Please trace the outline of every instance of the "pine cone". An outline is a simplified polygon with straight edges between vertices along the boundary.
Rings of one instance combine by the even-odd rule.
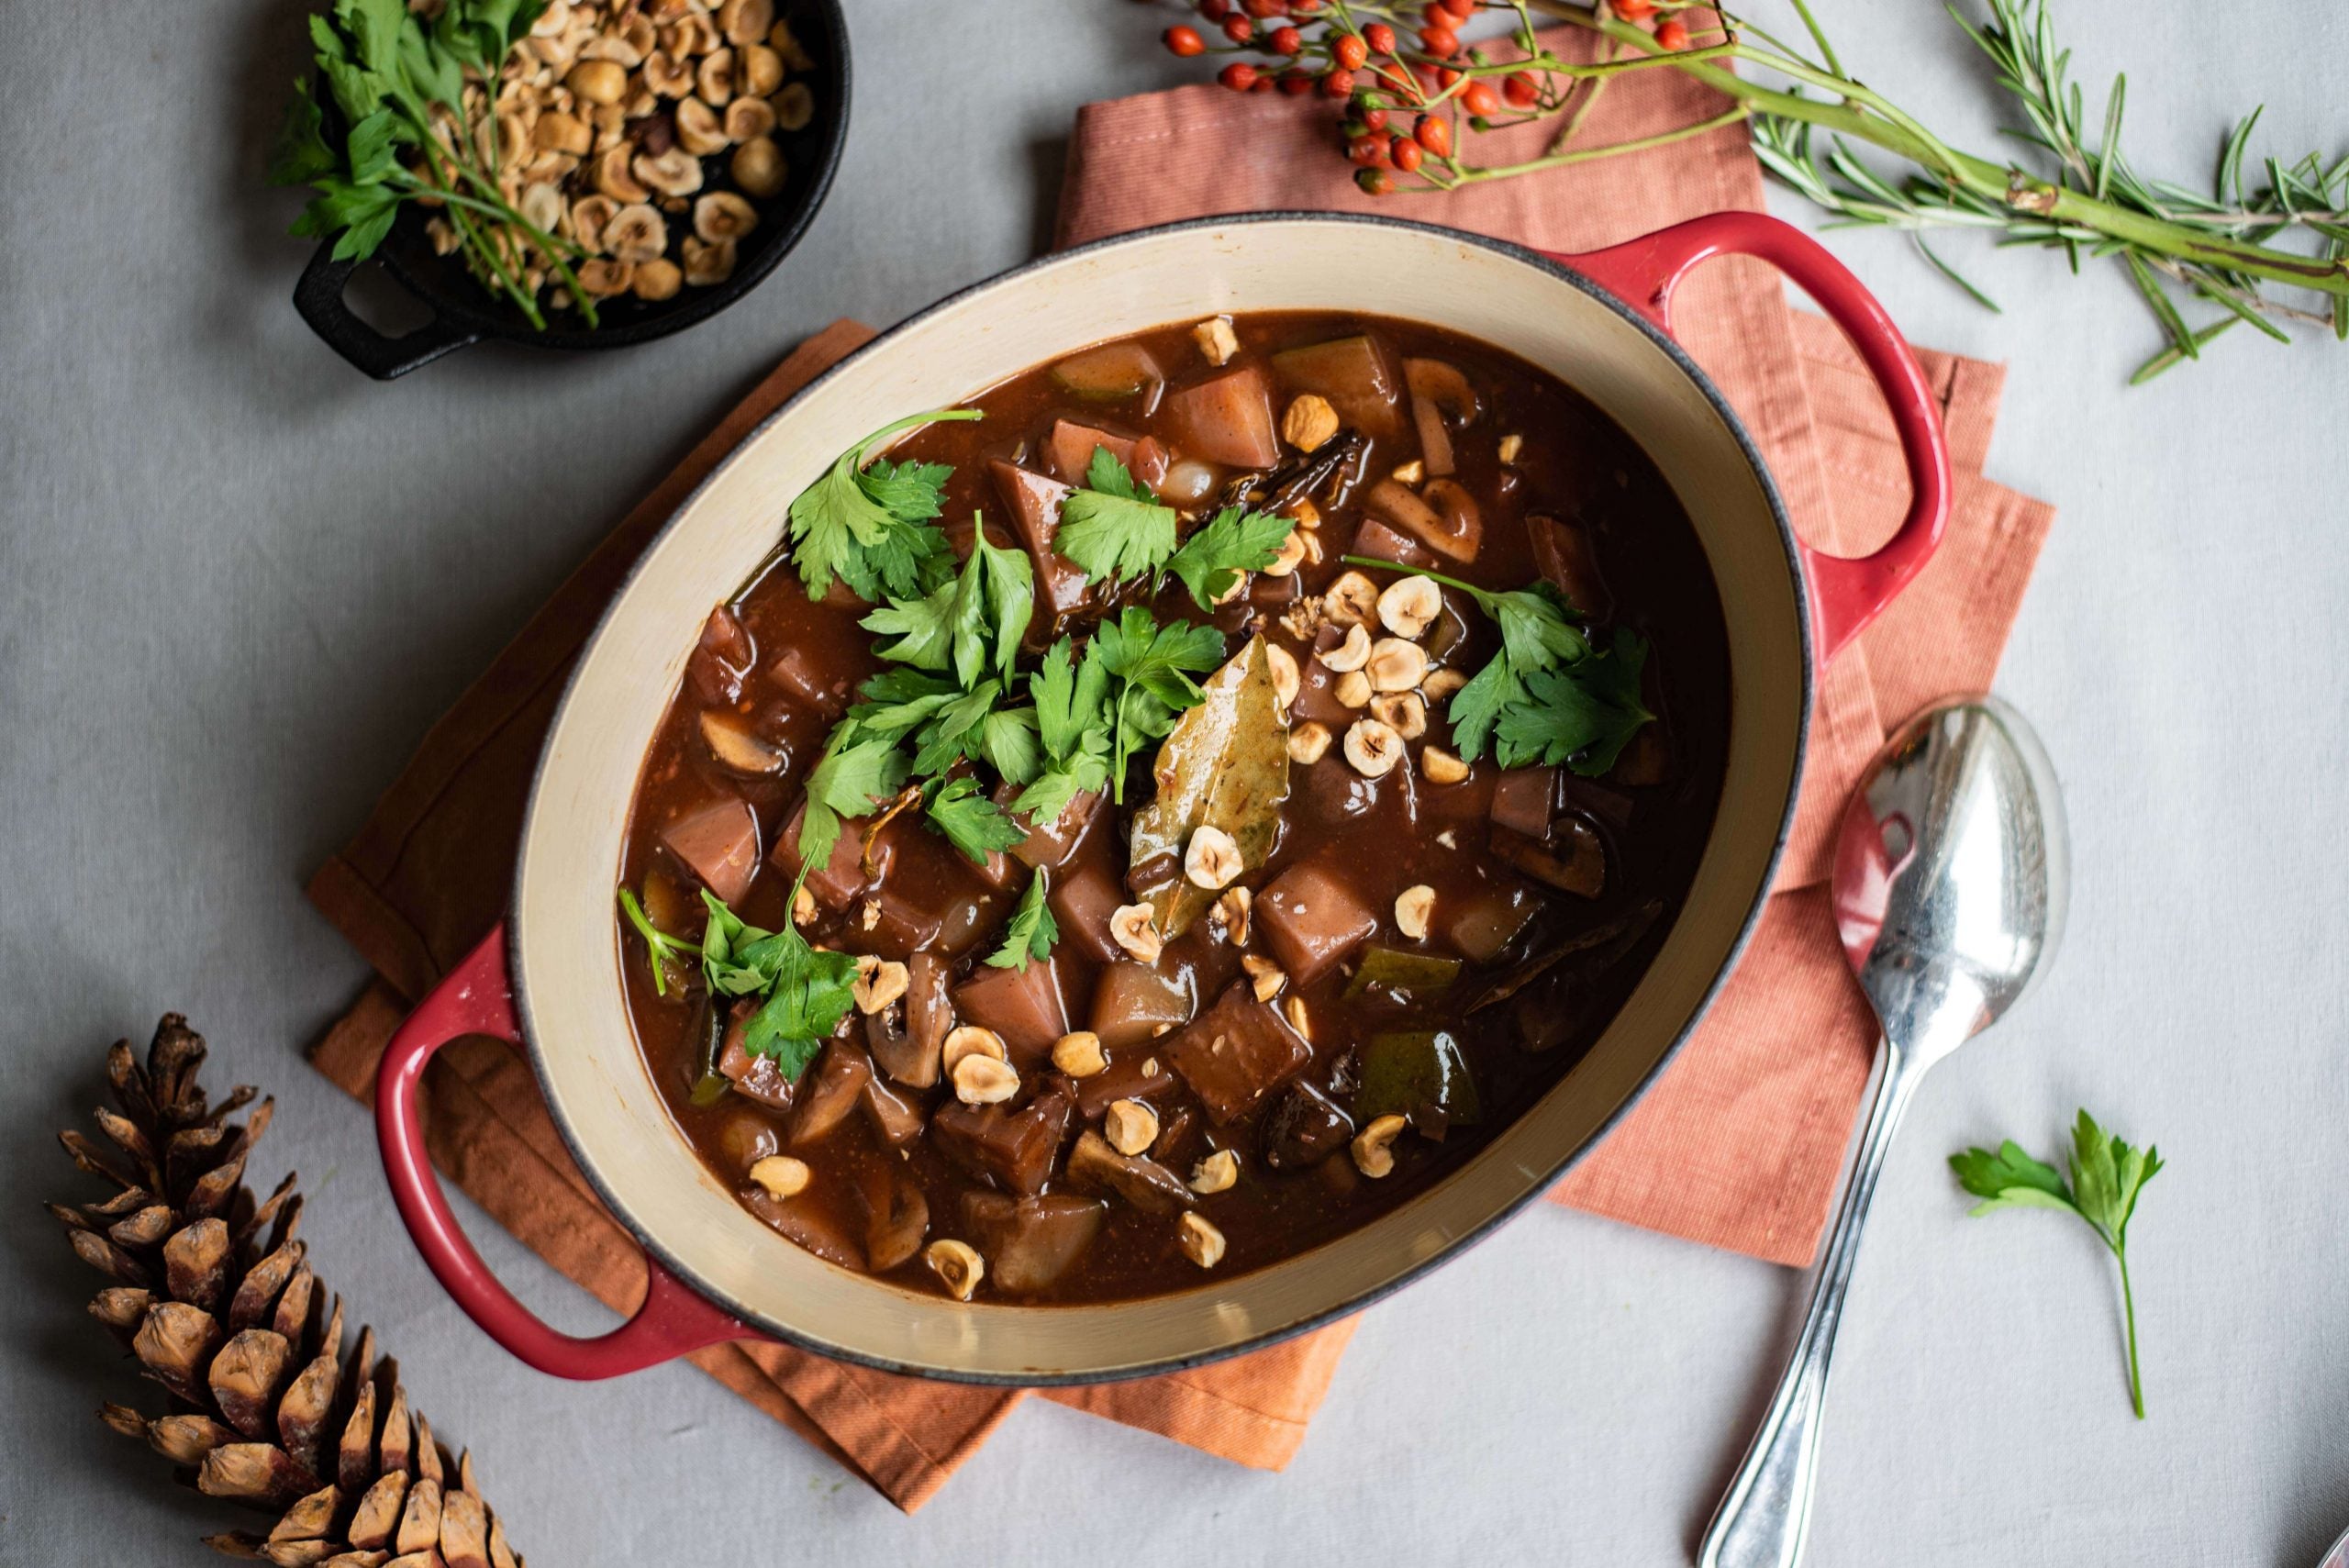
[[[411,1413],[393,1360],[378,1356],[372,1329],[362,1329],[346,1359],[342,1303],[327,1299],[295,1236],[301,1205],[292,1174],[259,1204],[242,1182],[247,1160],[273,1114],[266,1098],[237,1127],[226,1118],[252,1101],[255,1090],[240,1086],[211,1108],[197,1080],[206,1046],[178,1014],[161,1020],[142,1069],[127,1040],[112,1046],[106,1066],[118,1109],[95,1112],[103,1141],[69,1129],[60,1139],[78,1166],[120,1189],[111,1199],[80,1207],[50,1204],[79,1255],[113,1279],[89,1307],[169,1395],[170,1412],[157,1418],[109,1402],[99,1414],[115,1429],[144,1439],[202,1492],[271,1509],[281,1516],[266,1535],[239,1531],[206,1539],[229,1556],[331,1568],[521,1568],[478,1490],[468,1454],[451,1461],[421,1415]]]

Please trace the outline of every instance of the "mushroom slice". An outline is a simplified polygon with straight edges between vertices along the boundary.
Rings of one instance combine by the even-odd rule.
[[[780,772],[787,760],[782,751],[758,737],[741,718],[729,712],[710,708],[700,716],[700,728],[704,740],[714,758],[731,771],[752,776],[765,776]]]

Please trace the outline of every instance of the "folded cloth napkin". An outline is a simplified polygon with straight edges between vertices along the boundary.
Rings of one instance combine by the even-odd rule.
[[[1700,1030],[1633,1111],[1553,1195],[1574,1207],[1777,1262],[1800,1264],[1815,1251],[1869,1062],[1873,1025],[1839,958],[1821,885],[1833,813],[1886,728],[1934,695],[1987,684],[2052,512],[1981,477],[2002,377],[1997,367],[1930,352],[1920,356],[1943,406],[1957,476],[1950,533],[1936,561],[1891,611],[1840,658],[1822,687],[1793,851],[1753,947]],[[697,482],[775,406],[871,332],[841,321],[795,350],[606,539],[434,728],[351,843],[317,873],[309,895],[379,976],[311,1053],[321,1071],[362,1099],[399,1017],[500,917],[536,754],[574,654],[640,551]],[[1877,394],[1841,337],[1819,318],[1788,311],[1774,273],[1731,260],[1702,269],[1675,306],[1683,339],[1750,424],[1804,538],[1850,552],[1888,535],[1907,498],[1903,468]],[[1367,207],[1330,153],[1330,109],[1319,104],[1193,87],[1084,108],[1077,118],[1060,217],[1063,243],[1184,217],[1271,207]],[[499,1222],[608,1306],[629,1308],[644,1290],[641,1259],[569,1162],[524,1064],[504,1047],[475,1040],[442,1051],[428,1076],[429,1132],[435,1162]],[[1007,1415],[1022,1393],[919,1382],[832,1362],[780,1346],[740,1344],[697,1352],[703,1369],[849,1466],[908,1511],[926,1500]],[[1566,250],[1599,247],[1705,211],[1761,206],[1760,176],[1741,131],[1733,128],[1652,150],[1446,195],[1386,198],[1379,209]],[[1174,1375],[1044,1396],[1264,1469],[1286,1463],[1333,1374],[1352,1326],[1343,1323],[1253,1354]],[[1648,72],[1616,83],[1591,117],[1586,134],[1608,140],[1642,136],[1717,114],[1720,100],[1673,72]]]

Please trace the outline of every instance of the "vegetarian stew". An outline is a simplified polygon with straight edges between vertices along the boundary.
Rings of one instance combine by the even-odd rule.
[[[705,1164],[775,1231],[837,1264],[966,1301],[1096,1302],[1146,1296],[1280,1261],[1364,1224],[1438,1181],[1564,1075],[1633,987],[1688,890],[1719,801],[1730,710],[1726,630],[1701,546],[1669,486],[1639,447],[1577,393],[1497,347],[1399,319],[1277,312],[1165,326],[1033,369],[952,409],[914,414],[842,455],[790,506],[775,555],[708,620],[645,764],[631,813],[616,918],[633,1025],[653,1079]]]

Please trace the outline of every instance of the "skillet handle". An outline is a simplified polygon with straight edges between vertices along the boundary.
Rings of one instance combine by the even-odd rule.
[[[395,1033],[379,1068],[375,1106],[378,1137],[387,1177],[399,1212],[426,1262],[464,1312],[498,1344],[540,1372],[582,1381],[625,1374],[715,1343],[757,1336],[755,1331],[697,1296],[656,1261],[647,1256],[648,1288],[644,1301],[624,1325],[598,1337],[566,1336],[544,1323],[496,1280],[460,1229],[429,1162],[417,1103],[423,1073],[432,1055],[448,1041],[470,1035],[490,1035],[518,1046],[519,1029],[507,978],[505,929],[502,924],[452,970]]]
[[[298,313],[315,332],[351,364],[374,379],[389,381],[481,339],[482,331],[456,326],[438,315],[429,323],[396,339],[377,331],[350,309],[343,295],[358,261],[333,258],[333,239],[322,242],[301,274],[293,296]]]
[[[1605,286],[1669,334],[1672,296],[1695,266],[1720,254],[1742,254],[1768,261],[1792,279],[1820,306],[1855,348],[1887,401],[1912,487],[1909,511],[1895,535],[1870,556],[1842,559],[1803,545],[1802,557],[1818,622],[1819,656],[1822,664],[1853,639],[1922,570],[1941,540],[1948,517],[1951,484],[1947,446],[1936,400],[1912,351],[1876,300],[1840,261],[1802,230],[1762,213],[1727,212],[1702,217],[1614,247],[1581,254],[1550,254],[1558,261]]]

